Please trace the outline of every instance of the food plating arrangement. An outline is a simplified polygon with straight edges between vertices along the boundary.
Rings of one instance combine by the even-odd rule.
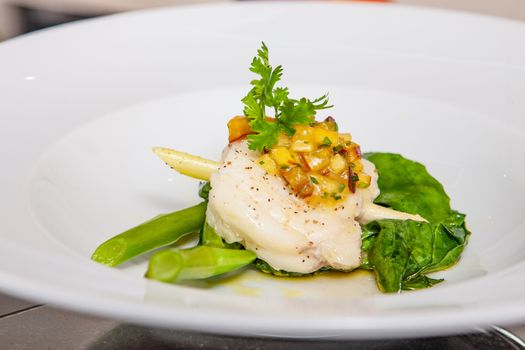
[[[305,276],[336,270],[350,273],[358,269],[373,271],[380,292],[391,293],[430,287],[444,280],[428,276],[434,272],[447,269],[458,261],[470,234],[465,225],[465,215],[450,208],[450,200],[443,187],[421,164],[397,154],[376,152],[362,153],[360,146],[348,132],[341,132],[335,119],[329,115],[316,121],[317,112],[329,109],[328,94],[312,100],[305,98],[293,99],[287,87],[276,87],[284,72],[281,66],[270,66],[267,46],[263,43],[251,63],[250,71],[257,75],[248,94],[242,99],[244,110],[242,115],[234,117],[228,121],[229,141],[219,162],[167,148],[155,147],[154,151],[165,163],[180,173],[202,181],[199,194],[204,200],[195,206],[156,217],[102,243],[91,256],[94,261],[110,266],[116,266],[139,255],[160,247],[170,246],[151,255],[146,278],[170,283],[214,277],[249,266],[277,276]],[[190,248],[178,248],[176,243],[181,237],[197,231],[201,233],[197,245]]]

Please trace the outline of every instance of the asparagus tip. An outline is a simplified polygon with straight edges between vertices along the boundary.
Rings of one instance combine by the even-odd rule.
[[[127,245],[125,240],[121,238],[112,238],[105,242],[100,245],[94,252],[91,257],[92,260],[111,267],[115,266],[124,261],[124,253],[125,255]]]

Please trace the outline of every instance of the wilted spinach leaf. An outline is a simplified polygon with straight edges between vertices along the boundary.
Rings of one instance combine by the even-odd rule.
[[[425,274],[445,269],[457,262],[470,234],[465,225],[465,215],[451,209],[449,198],[440,183],[430,175],[422,164],[407,159],[397,154],[385,153],[369,153],[364,156],[374,163],[379,173],[378,186],[382,192],[375,201],[376,204],[390,207],[397,210],[420,215],[429,221],[423,222],[392,220],[380,220],[363,226],[362,245],[363,256],[362,268],[374,270],[379,288],[384,292],[395,292],[429,287],[442,281],[429,278]]]
[[[409,160],[398,154],[386,153],[367,153],[364,157],[374,163],[379,174],[378,185],[381,192],[374,202],[378,204],[390,207],[400,211],[420,215],[431,222],[441,221],[447,218],[451,215],[450,201],[442,186],[436,179],[431,176],[423,165],[417,162]]]
[[[275,269],[265,261],[261,259],[256,259],[254,262],[254,266],[262,272],[280,277],[300,277],[317,275],[328,271],[333,269],[329,267],[324,267],[314,272],[310,273],[305,273],[291,272],[283,270],[279,270]]]
[[[201,198],[205,200],[208,200],[209,194],[210,189],[211,191],[211,187],[210,182],[200,182],[199,186],[199,190],[198,193]]]

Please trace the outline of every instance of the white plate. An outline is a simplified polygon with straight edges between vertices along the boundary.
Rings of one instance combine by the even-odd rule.
[[[418,336],[461,332],[495,323],[507,324],[525,320],[525,119],[525,25],[486,17],[397,6],[321,3],[251,3],[163,9],[112,16],[28,35],[0,45],[0,147],[3,164],[1,179],[0,287],[3,291],[85,312],[122,318],[134,322],[219,333],[341,338]],[[171,211],[197,202],[196,181],[174,174],[151,154],[150,146],[161,145],[189,151],[209,157],[217,157],[226,141],[226,120],[241,111],[240,99],[249,87],[248,65],[262,39],[270,46],[271,61],[285,66],[285,82],[296,96],[329,93],[336,106],[330,113],[367,149],[399,152],[425,163],[444,184],[456,209],[466,212],[472,239],[459,265],[441,274],[447,281],[431,289],[397,295],[379,295],[369,275],[289,280],[271,278],[251,271],[224,283],[195,287],[166,285],[143,280],[144,258],[115,270],[90,262],[89,255],[101,241],[158,213]]]

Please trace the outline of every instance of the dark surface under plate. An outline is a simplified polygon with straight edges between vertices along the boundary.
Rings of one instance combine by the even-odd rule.
[[[79,314],[44,305],[39,305],[0,294],[0,341],[2,349],[99,349],[103,350],[122,349],[134,350],[143,349],[211,349],[232,350],[236,349],[259,350],[288,350],[311,349],[316,350],[361,349],[366,350],[371,349],[402,350],[467,349],[477,350],[490,349],[525,349],[521,340],[505,330],[497,328],[484,332],[446,337],[364,341],[313,341],[278,339],[251,337],[233,337],[139,326],[118,321]]]

